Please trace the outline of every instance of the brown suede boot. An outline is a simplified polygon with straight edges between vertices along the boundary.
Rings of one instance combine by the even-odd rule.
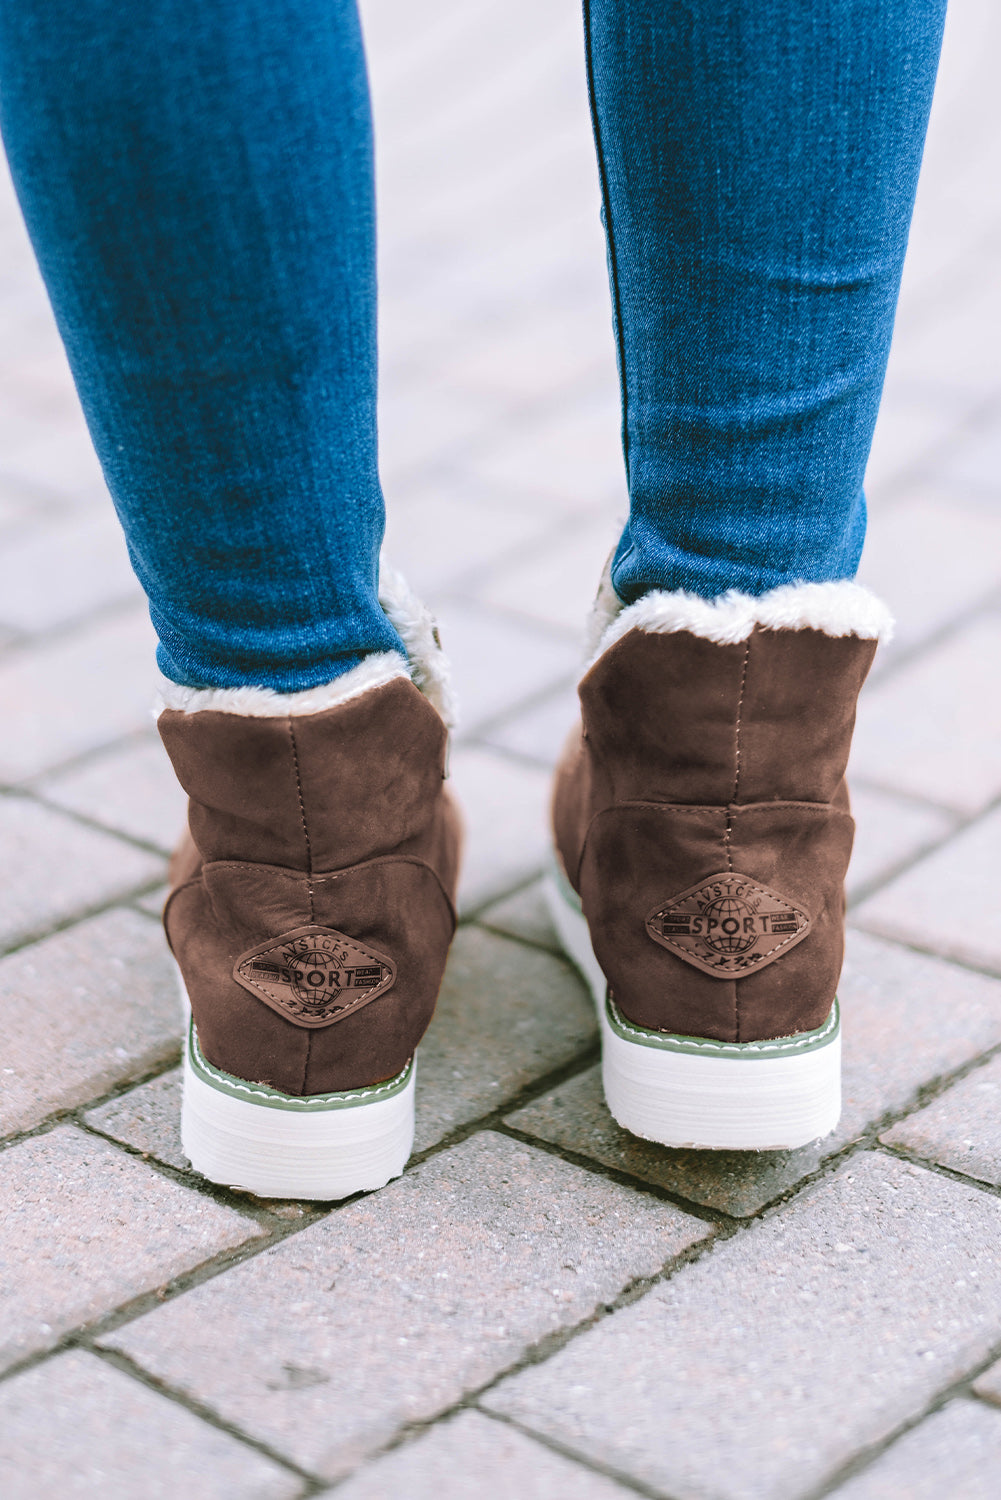
[[[371,657],[327,687],[284,696],[261,689],[195,690],[167,686],[157,727],[188,797],[190,838],[175,857],[164,923],[193,1012],[184,1062],[183,1145],[195,1168],[211,1179],[267,1196],[331,1199],[380,1186],[402,1171],[411,1150],[414,1125],[414,1052],[432,1016],[452,935],[460,837],[457,815],[444,785],[447,732],[443,660],[428,617],[395,581],[386,609],[409,646],[411,671],[396,653]]]
[[[891,619],[879,601],[853,582],[788,586],[757,598],[732,594],[712,603],[679,593],[654,593],[623,609],[605,584],[596,609],[598,645],[579,687],[582,721],[557,770],[553,810],[558,867],[550,902],[563,941],[595,988],[602,1019],[604,1093],[615,1119],[634,1134],[672,1146],[748,1149],[792,1148],[832,1131],[840,1114],[840,1034],[836,990],[843,956],[844,882],[854,832],[844,778],[859,691]]]

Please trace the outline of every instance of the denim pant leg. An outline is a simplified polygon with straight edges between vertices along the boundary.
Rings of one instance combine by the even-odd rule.
[[[865,529],[863,479],[880,397],[944,23],[943,0],[583,0],[592,109],[601,178],[623,397],[623,432],[630,496],[630,517],[613,562],[613,584],[626,603],[655,588],[686,589],[708,598],[734,587],[756,595],[782,583],[848,578],[856,571]]]
[[[328,681],[371,652],[404,648],[378,605],[375,580],[384,519],[377,469],[373,162],[367,79],[354,0],[67,0],[5,0],[0,7],[0,123],[14,179],[92,434],[159,637],[161,669],[180,683],[218,686],[260,684],[288,692]]]

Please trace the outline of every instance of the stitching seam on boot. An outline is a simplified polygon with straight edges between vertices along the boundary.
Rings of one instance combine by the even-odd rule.
[[[731,840],[732,830],[732,807],[736,805],[739,789],[741,770],[741,744],[742,710],[745,693],[750,649],[750,636],[745,643],[741,679],[736,716],[735,735],[735,774],[732,795],[726,811],[724,842],[728,872],[733,874],[733,866]],[[740,1044],[741,1038],[739,992],[738,985],[734,983],[734,1020],[735,1042]]]
[[[291,745],[296,782],[297,796],[305,844],[308,910],[308,922],[312,925],[315,921],[315,911],[312,854],[305,811],[297,744],[291,714],[287,721]],[[308,1033],[306,1039],[306,1049],[300,1091],[305,1095],[313,1038],[312,1033]]]

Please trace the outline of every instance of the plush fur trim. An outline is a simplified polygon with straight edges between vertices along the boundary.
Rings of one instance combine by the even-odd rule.
[[[892,636],[894,622],[887,607],[867,589],[851,580],[783,585],[757,597],[733,590],[711,601],[683,591],[653,591],[627,607],[617,600],[607,576],[599,589],[589,632],[589,665],[632,629],[667,634],[685,631],[720,644],[735,644],[747,639],[756,625],[764,629],[813,629],[837,638],[850,635],[887,642]]]
[[[326,684],[291,693],[281,693],[265,687],[243,686],[228,688],[197,688],[182,686],[161,676],[154,712],[157,717],[165,708],[190,713],[212,711],[266,718],[308,715],[320,712],[347,701],[397,678],[407,679],[410,675],[404,659],[397,651],[370,655],[352,669]]]
[[[302,716],[321,712],[398,678],[411,679],[451,728],[457,720],[448,662],[439,642],[433,617],[409,588],[402,576],[383,561],[381,568],[379,598],[384,611],[404,642],[410,663],[397,652],[375,653],[331,682],[298,692],[282,693],[263,687],[197,688],[181,686],[161,676],[154,711],[155,716],[167,708],[189,713],[213,711],[256,717]]]
[[[434,618],[424,604],[413,594],[404,578],[383,559],[381,563],[379,597],[383,609],[402,639],[407,651],[412,679],[449,727],[455,727],[458,717],[457,704],[451,682],[450,664],[442,648]]]

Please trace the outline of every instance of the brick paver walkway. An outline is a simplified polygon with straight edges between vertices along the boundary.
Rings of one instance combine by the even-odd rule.
[[[580,983],[558,953],[538,896],[549,769],[572,712],[580,623],[623,507],[616,383],[576,6],[572,0],[366,0],[381,154],[385,468],[393,553],[437,608],[465,702],[453,773],[471,824],[461,927],[437,1018],[421,1051],[418,1153],[404,1178],[377,1194],[335,1207],[260,1202],[211,1187],[187,1170],[177,1136],[178,1013],[155,914],[182,807],[149,720],[152,642],[9,190],[0,190],[0,852],[0,1003],[4,1013],[0,1113],[0,1490],[7,1500],[294,1497],[334,1490],[343,1500],[656,1496],[676,1500],[993,1498],[1001,1463],[1001,909],[996,852],[1001,832],[1001,280],[1001,129],[995,81],[1001,22],[996,0],[955,0],[870,486],[873,519],[863,575],[896,607],[901,628],[866,689],[853,768],[860,833],[852,875],[852,932],[843,988],[847,1056],[845,1120],[834,1137],[797,1153],[752,1155],[661,1151],[618,1132],[599,1099],[594,1020]]]

